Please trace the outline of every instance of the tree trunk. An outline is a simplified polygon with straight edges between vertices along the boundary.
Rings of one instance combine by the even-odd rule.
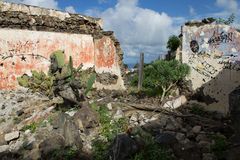
[[[166,94],[166,88],[162,87],[163,92],[161,96],[161,103],[164,99]]]

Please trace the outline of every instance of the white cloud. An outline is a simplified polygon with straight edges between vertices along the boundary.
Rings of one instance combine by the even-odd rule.
[[[191,16],[192,16],[196,15],[196,11],[195,10],[192,6],[189,6],[189,12]]]
[[[219,18],[228,18],[233,12],[235,16],[234,23],[231,25],[237,28],[239,28],[240,26],[240,12],[239,1],[235,0],[216,0],[216,6],[221,8],[224,10],[220,11],[221,12],[206,14],[209,16],[215,17],[217,18],[221,17]]]
[[[72,6],[67,6],[65,9],[66,12],[72,13],[76,13],[76,11],[74,7]]]
[[[104,30],[113,30],[120,41],[121,45],[124,50],[125,57],[130,56],[137,56],[141,52],[148,54],[152,54],[159,55],[165,53],[166,49],[166,43],[170,35],[174,34],[178,34],[180,29],[180,25],[179,25],[174,22],[174,18],[169,16],[165,12],[160,13],[149,9],[142,8],[138,6],[138,0],[118,0],[118,3],[113,8],[109,8],[102,12],[96,9],[86,11],[85,14],[96,16],[103,18],[104,22]],[[184,18],[176,17],[178,23],[182,22]]]
[[[37,6],[46,8],[59,9],[57,0],[5,0],[6,2],[21,3],[29,5]]]
[[[216,5],[219,7],[223,8],[228,11],[233,12],[235,12],[236,13],[238,9],[238,5],[237,0],[216,0]]]

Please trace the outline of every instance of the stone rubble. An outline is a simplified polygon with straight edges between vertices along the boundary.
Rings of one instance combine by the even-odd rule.
[[[7,141],[8,142],[19,138],[20,134],[19,131],[15,131],[10,133],[5,134],[4,138],[6,142]]]
[[[49,108],[47,101],[52,101],[41,95],[32,93],[26,90],[16,92],[10,91],[0,92],[2,100],[0,104],[1,111],[5,111],[5,121],[0,123],[0,127],[5,129],[0,132],[0,155],[4,153],[9,153],[13,154],[17,152],[23,154],[25,158],[37,159],[39,157],[47,158],[49,153],[50,153],[55,149],[61,149],[70,146],[74,146],[83,152],[89,154],[92,152],[92,142],[98,135],[99,131],[99,118],[97,112],[91,109],[87,102],[81,103],[81,108],[69,109],[63,112],[55,110],[55,107],[48,112],[48,114],[44,114]],[[120,118],[125,118],[128,120],[130,128],[140,127],[145,131],[152,134],[155,138],[156,142],[162,145],[170,146],[174,154],[178,159],[191,160],[191,158],[198,160],[200,156],[204,160],[217,159],[211,151],[211,146],[213,145],[213,141],[208,134],[232,135],[229,129],[227,134],[224,130],[225,125],[215,125],[223,123],[221,118],[214,120],[216,116],[214,115],[208,117],[209,124],[202,124],[194,119],[191,119],[192,115],[188,117],[181,116],[181,114],[189,114],[189,110],[184,108],[179,110],[173,114],[168,114],[160,112],[156,112],[132,109],[126,103],[121,105],[117,102],[121,100],[115,98],[109,99],[105,98],[100,101],[95,100],[91,103],[105,104],[111,114],[116,120]],[[45,115],[36,119],[30,119],[30,121],[24,121],[33,115],[31,114]],[[134,150],[126,150],[129,154],[137,151],[133,149]],[[7,98],[12,105],[7,104],[4,98]],[[19,115],[15,112],[21,110],[21,106],[23,112]],[[210,124],[215,126],[214,130],[208,127]],[[21,125],[20,130],[16,130],[18,125]],[[31,125],[31,127],[24,129],[26,125]],[[9,106],[8,111],[3,106]],[[33,132],[34,125],[36,125],[36,130]],[[129,138],[122,136],[123,140]],[[134,140],[130,143],[135,145]],[[202,118],[206,121],[206,116]],[[39,103],[41,103],[40,108],[42,109],[39,109]],[[127,144],[122,143],[123,146]],[[195,118],[199,118],[197,115]],[[7,128],[6,124],[9,124]],[[140,148],[141,146],[136,146]]]

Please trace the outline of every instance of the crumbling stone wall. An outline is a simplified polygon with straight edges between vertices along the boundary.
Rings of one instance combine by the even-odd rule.
[[[182,50],[180,58],[183,63],[187,63],[191,68],[191,73],[188,79],[190,79],[192,83],[192,88],[196,91],[201,92],[200,97],[201,100],[209,105],[209,110],[215,110],[220,111],[226,113],[229,111],[229,100],[228,96],[234,89],[240,85],[240,33],[230,26],[217,24],[203,24],[201,25],[187,25],[183,26],[182,31]]]
[[[42,70],[47,72],[50,61],[50,54],[57,50],[64,50],[67,60],[70,55],[73,57],[73,63],[76,68],[82,63],[84,69],[94,67],[95,71],[100,74],[98,79],[101,79],[101,75],[108,74],[114,78],[115,80],[117,75],[117,81],[111,81],[115,83],[106,83],[96,82],[94,86],[98,88],[115,89],[124,89],[123,78],[122,74],[123,66],[122,61],[123,55],[120,44],[111,31],[104,31],[102,28],[102,20],[100,19],[76,14],[72,14],[64,12],[19,4],[15,4],[3,2],[1,3],[0,20],[0,89],[13,89],[17,87],[17,83],[16,78],[25,73],[30,73],[31,70]]]

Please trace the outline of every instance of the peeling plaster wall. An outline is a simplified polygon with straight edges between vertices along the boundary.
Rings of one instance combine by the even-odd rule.
[[[101,20],[98,19],[75,14],[71,14],[54,10],[30,6],[7,3],[2,3],[0,17],[0,89],[14,89],[18,87],[16,78],[24,73],[29,74],[31,70],[35,70],[47,72],[50,64],[50,58],[51,53],[57,50],[64,50],[66,57],[66,62],[71,54],[73,58],[73,63],[75,68],[82,64],[84,69],[93,67],[98,74],[98,78],[94,86],[99,89],[125,89],[123,81],[122,68],[122,51],[119,43],[114,36],[112,32],[103,31],[101,27]],[[111,81],[117,83],[101,83],[106,77],[103,76],[107,73],[109,77],[117,77],[117,81]]]
[[[190,79],[192,83],[192,88],[195,90],[201,88],[200,90],[205,97],[204,101],[209,105],[208,108],[210,110],[216,110],[224,113],[228,113],[229,109],[229,103],[228,96],[234,89],[240,85],[240,33],[233,28],[227,25],[207,24],[208,25],[196,26],[184,26],[182,30],[183,37],[182,42],[182,54],[181,58],[183,63],[187,63],[191,68],[191,73],[188,79]]]

